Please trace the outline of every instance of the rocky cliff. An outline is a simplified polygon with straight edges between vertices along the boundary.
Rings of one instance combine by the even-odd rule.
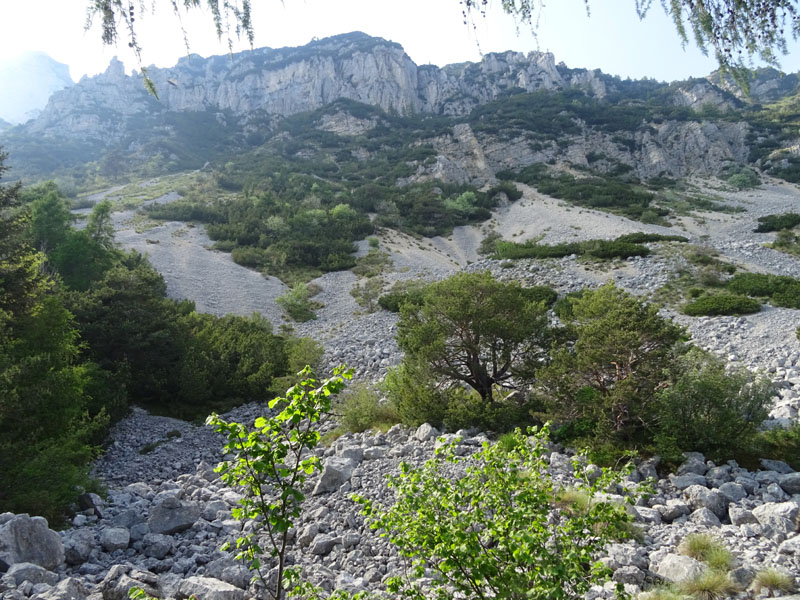
[[[496,170],[523,167],[536,162],[560,162],[610,172],[622,165],[640,178],[718,173],[726,164],[747,162],[753,135],[746,119],[747,103],[735,93],[731,82],[717,76],[670,84],[646,80],[633,82],[556,63],[552,53],[488,53],[480,62],[444,66],[416,65],[398,44],[354,32],[319,40],[298,48],[263,48],[228,56],[188,56],[169,69],[150,68],[148,72],[158,91],[158,100],[145,91],[140,74],[127,75],[121,62],[113,60],[105,72],[54,94],[38,118],[2,134],[0,141],[11,154],[11,161],[23,174],[34,163],[40,176],[91,161],[101,161],[111,152],[140,165],[162,155],[157,164],[171,165],[168,170],[190,169],[273,140],[296,137],[301,128],[304,140],[323,133],[349,138],[353,145],[376,128],[393,128],[388,117],[405,117],[418,138],[397,140],[388,146],[430,145],[438,152],[436,158],[413,166],[417,172],[399,183],[435,178],[479,184],[493,179]],[[760,73],[752,88],[771,97],[794,89],[792,75],[775,84],[767,72]],[[291,116],[323,111],[338,101],[349,105],[297,123],[288,130],[282,125]],[[443,126],[432,133],[422,120],[436,117]],[[352,156],[368,157],[370,153],[362,147],[351,148]],[[514,104],[514,99],[533,94],[534,100]],[[375,107],[365,119],[358,106]]]

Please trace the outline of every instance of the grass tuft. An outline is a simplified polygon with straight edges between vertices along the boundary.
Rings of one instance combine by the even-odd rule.
[[[758,572],[753,580],[752,587],[755,595],[760,595],[763,590],[767,590],[771,593],[778,592],[789,593],[795,591],[795,585],[794,578],[790,575],[772,568],[767,568]]]
[[[729,579],[727,572],[717,570],[709,569],[691,579],[684,581],[679,584],[680,591],[687,595],[691,596],[697,600],[719,600],[735,594],[741,589],[734,582]]]

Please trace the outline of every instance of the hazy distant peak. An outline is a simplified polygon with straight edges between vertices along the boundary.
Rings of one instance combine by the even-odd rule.
[[[53,92],[73,85],[68,66],[53,59],[43,51],[30,51],[0,62],[0,89],[4,90],[0,98],[0,118],[13,124],[21,123],[35,117],[44,107]]]

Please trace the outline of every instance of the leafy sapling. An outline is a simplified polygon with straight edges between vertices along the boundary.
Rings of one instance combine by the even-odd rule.
[[[410,578],[391,578],[386,582],[392,597],[448,599],[454,597],[476,600],[488,598],[567,600],[581,598],[591,585],[605,581],[609,573],[597,560],[597,554],[608,542],[628,536],[630,517],[623,506],[604,500],[601,492],[620,482],[622,475],[606,470],[592,483],[574,488],[588,498],[584,510],[564,510],[556,505],[562,492],[549,473],[545,459],[547,428],[524,435],[519,429],[502,444],[486,445],[471,457],[457,457],[454,443],[445,444],[424,466],[418,468],[403,462],[399,475],[387,477],[398,498],[394,506],[387,506],[356,496],[371,527],[390,540],[411,564]],[[426,576],[430,590],[421,589],[418,579]]]
[[[344,388],[345,380],[352,379],[352,371],[341,367],[334,370],[333,376],[320,384],[307,366],[299,375],[302,380],[287,391],[285,397],[277,397],[268,404],[274,415],[256,418],[253,430],[240,423],[225,421],[213,413],[206,421],[228,439],[223,451],[234,456],[216,468],[224,483],[244,491],[237,508],[233,509],[233,516],[243,522],[254,524],[234,544],[228,543],[222,549],[235,548],[237,560],[245,561],[250,569],[254,570],[273,600],[281,600],[285,589],[291,589],[299,580],[299,572],[286,566],[289,531],[301,512],[304,495],[301,491],[305,482],[319,467],[319,458],[308,452],[317,446],[320,440],[319,425],[331,411],[332,398]],[[267,581],[262,568],[262,560],[267,553],[277,561],[276,579]]]

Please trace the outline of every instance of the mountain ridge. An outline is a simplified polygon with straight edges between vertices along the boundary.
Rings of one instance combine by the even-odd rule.
[[[755,145],[768,146],[770,153],[786,146],[783,139],[773,143],[774,132],[757,133],[744,112],[753,110],[726,79],[710,77],[668,84],[648,80],[626,81],[595,70],[569,68],[547,52],[509,52],[486,54],[479,63],[458,63],[441,67],[415,64],[399,44],[356,32],[313,41],[305,46],[277,49],[263,48],[227,56],[186,56],[169,69],[151,67],[147,72],[159,92],[159,100],[147,94],[140,74],[127,75],[121,62],[114,58],[105,72],[54,94],[40,115],[29,123],[3,132],[0,142],[10,151],[12,163],[27,177],[35,179],[95,161],[123,158],[135,167],[153,161],[166,165],[160,172],[199,168],[207,162],[248,151],[286,135],[296,136],[283,125],[297,115],[310,114],[344,100],[377,108],[385,115],[353,130],[352,107],[338,116],[349,123],[306,121],[303,126],[317,132],[330,131],[355,143],[396,116],[405,118],[418,137],[401,142],[407,146],[433,146],[438,153],[437,166],[416,164],[414,177],[481,184],[492,180],[497,170],[523,168],[536,162],[558,162],[611,170],[622,164],[641,178],[716,174],[731,163],[747,163]],[[764,71],[753,88],[773,94],[794,92],[796,76],[787,76],[779,86],[768,84],[775,73]],[[562,103],[552,111],[552,120],[564,126],[560,131],[528,115],[550,109],[555,101]],[[483,106],[510,113],[508,119],[489,128],[475,118],[492,121]],[[447,136],[426,134],[424,119],[445,119]],[[516,99],[533,95],[542,102],[522,106]],[[319,153],[319,139],[303,152]],[[198,131],[216,139],[213,143],[198,138]],[[609,159],[604,163],[589,159],[601,155]]]

